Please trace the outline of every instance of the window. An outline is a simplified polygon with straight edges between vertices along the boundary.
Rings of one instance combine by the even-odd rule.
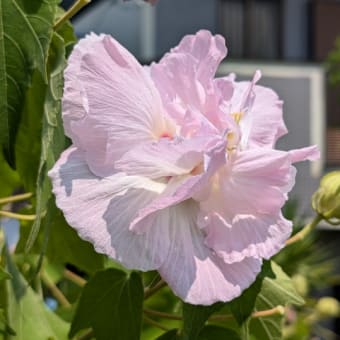
[[[229,56],[236,58],[265,59],[279,59],[281,55],[281,0],[220,0],[219,16],[220,32],[226,37],[228,46],[230,51]]]

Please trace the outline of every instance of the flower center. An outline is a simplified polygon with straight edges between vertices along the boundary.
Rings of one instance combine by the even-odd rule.
[[[243,112],[235,112],[230,115],[234,118],[234,120],[238,125],[239,123],[242,118],[244,114]]]
[[[234,131],[229,131],[226,135],[227,142],[227,146],[226,150],[229,156],[235,151],[237,150],[239,142],[240,142],[240,133],[239,129],[235,129]],[[231,115],[236,123],[238,128],[240,121],[241,120],[244,114],[243,112],[233,112],[235,113],[231,113]]]
[[[173,135],[171,133],[167,132],[163,132],[159,137],[160,138],[164,138],[173,139]]]

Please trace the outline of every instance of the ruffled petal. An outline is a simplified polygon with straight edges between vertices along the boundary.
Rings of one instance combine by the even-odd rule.
[[[218,143],[208,152],[204,156],[204,164],[202,164],[202,169],[198,168],[197,170],[199,174],[195,175],[193,170],[193,175],[178,176],[173,178],[168,182],[165,190],[154,200],[144,208],[140,210],[130,226],[131,230],[144,230],[148,223],[147,217],[155,213],[156,212],[184,201],[190,198],[198,199],[199,200],[207,196],[210,189],[209,180],[218,169],[226,163],[225,152],[226,142],[223,140]]]
[[[187,139],[177,138],[173,140],[167,138],[163,138],[157,142],[147,142],[135,147],[131,150],[124,154],[122,158],[115,163],[116,169],[120,170],[130,175],[139,175],[151,178],[158,178],[172,176],[178,176],[188,174],[198,165],[203,162],[203,153],[209,141],[207,138],[199,138]]]
[[[115,40],[109,36],[105,35],[97,36],[93,34],[81,41],[70,57],[69,65],[65,72],[65,89],[63,102],[65,127],[68,134],[76,145],[85,151],[85,156],[91,170],[98,175],[105,176],[114,174],[113,162],[133,146],[141,142],[159,138],[164,133],[172,134],[175,128],[164,112],[159,94],[148,74],[132,55]]]
[[[242,131],[242,137],[241,144],[243,148],[249,148],[258,146],[263,147],[273,147],[278,139],[288,132],[283,120],[282,106],[282,102],[274,91],[268,88],[256,85],[260,77],[260,73],[255,75],[252,82],[234,82],[234,92],[231,101],[231,112],[242,112],[244,117],[240,120],[240,124]]]
[[[291,150],[288,152],[291,158],[292,163],[308,160],[312,161],[320,158],[320,152],[317,146],[313,145],[314,146],[311,146],[299,149]]]
[[[281,213],[278,217],[269,215],[238,215],[234,217],[230,224],[218,214],[214,214],[204,221],[204,230],[207,235],[205,239],[205,244],[210,248],[227,263],[239,262],[247,257],[262,258],[268,259],[278,252],[279,250],[283,248],[292,231],[292,223],[281,216]]]
[[[280,210],[286,200],[286,187],[295,180],[292,176],[290,157],[287,152],[259,148],[236,153],[233,157],[235,158],[215,173],[211,181],[212,191],[208,200],[201,202],[202,209],[206,212],[216,212],[230,223],[234,216],[241,214],[249,214],[253,215],[262,214],[277,214]]]
[[[172,213],[173,225],[170,231],[170,237],[172,241],[168,255],[165,261],[159,269],[160,274],[178,296],[186,302],[193,304],[208,305],[218,301],[229,301],[238,296],[255,280],[256,276],[261,271],[261,260],[253,258],[247,258],[240,262],[233,264],[228,264],[224,262],[217,256],[212,253],[204,244],[204,236],[201,230],[197,228],[196,222],[197,212],[197,207],[195,203],[189,200],[173,208],[174,212]]]
[[[181,53],[191,55],[194,59],[195,65],[197,72],[197,79],[203,84],[207,84],[214,76],[220,63],[227,56],[227,49],[225,43],[225,39],[220,35],[213,36],[208,30],[200,30],[194,35],[186,35],[181,41],[178,46],[172,49],[170,53]]]
[[[49,174],[53,183],[53,191],[56,197],[57,206],[62,210],[68,223],[77,230],[80,237],[92,243],[97,252],[103,253],[120,262],[128,268],[147,270],[157,269],[163,262],[169,249],[169,239],[168,224],[171,216],[165,215],[155,215],[148,227],[147,232],[138,234],[128,229],[129,225],[135,214],[163,191],[165,187],[164,183],[155,182],[143,177],[130,176],[120,173],[104,178],[97,177],[88,168],[83,152],[75,147],[71,147],[64,152]]]
[[[218,35],[212,36],[210,32],[202,30],[195,35],[189,35],[183,38],[179,45],[173,49],[161,59],[159,63],[153,63],[151,66],[151,75],[155,83],[161,94],[163,102],[169,113],[176,121],[179,125],[183,125],[184,117],[189,110],[191,116],[196,115],[196,111],[206,116],[215,124],[215,117],[218,106],[223,99],[228,96],[221,92],[226,90],[230,95],[232,92],[232,84],[227,82],[223,84],[220,82],[214,82],[213,78],[220,62],[225,56],[227,51],[223,37]]]

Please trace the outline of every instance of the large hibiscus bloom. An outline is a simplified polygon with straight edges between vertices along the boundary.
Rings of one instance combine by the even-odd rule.
[[[145,271],[157,270],[177,295],[191,304],[211,304],[217,301],[228,301],[236,297],[253,282],[261,268],[262,259],[267,259],[282,248],[291,231],[291,223],[282,217],[281,209],[294,183],[295,171],[292,162],[318,157],[315,146],[287,152],[274,150],[275,141],[286,132],[282,117],[282,105],[275,93],[269,89],[256,85],[260,75],[258,71],[251,82],[236,82],[234,76],[214,78],[218,65],[226,55],[224,39],[220,36],[212,36],[208,31],[200,31],[195,35],[187,36],[158,62],[144,69],[132,55],[110,36],[91,34],[79,42],[70,57],[65,74],[65,85],[63,101],[63,117],[66,134],[72,139],[73,145],[65,151],[50,172],[58,207],[63,211],[67,221],[83,239],[90,241],[98,252],[106,254],[129,268]]]

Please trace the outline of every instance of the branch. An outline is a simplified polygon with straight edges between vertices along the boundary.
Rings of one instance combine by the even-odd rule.
[[[151,315],[157,317],[164,318],[172,320],[182,320],[182,317],[178,315],[166,313],[150,309],[146,308],[144,308],[143,311],[146,314]]]
[[[28,215],[16,213],[11,212],[2,210],[0,210],[0,216],[9,217],[7,218],[12,218],[20,220],[25,220],[32,221],[36,219],[36,215],[32,214],[33,215]]]
[[[87,282],[86,280],[73,272],[67,269],[65,269],[64,272],[64,277],[78,286],[82,288],[83,287],[84,287]]]
[[[251,316],[253,318],[268,317],[274,315],[284,315],[285,311],[284,307],[280,305],[277,306],[271,309],[253,312]],[[155,317],[158,317],[173,320],[181,321],[182,317],[178,315],[174,314],[166,313],[146,308],[144,308],[143,311],[146,314],[151,315]],[[209,320],[212,321],[220,321],[227,320],[233,318],[233,314],[226,314],[224,315],[215,315],[210,317]]]
[[[159,290],[167,285],[167,283],[161,279],[156,285],[150,288],[146,288],[144,291],[144,300],[148,299],[150,297],[154,294]]]
[[[2,205],[14,202],[25,200],[31,197],[32,197],[33,194],[29,192],[29,193],[20,194],[7,197],[1,198],[0,199],[0,205]]]
[[[304,239],[317,225],[323,219],[322,215],[318,214],[313,220],[313,221],[305,226],[302,230],[298,232],[286,241],[286,246],[292,244],[296,242]]]
[[[165,331],[169,331],[170,329],[157,322],[150,318],[144,315],[143,319],[144,321],[145,322],[149,324]]]
[[[49,289],[51,293],[61,306],[69,308],[72,306],[60,289],[48,278],[46,274],[42,272],[41,275],[42,282],[43,282],[45,286]]]
[[[64,23],[72,17],[78,12],[85,6],[91,2],[91,0],[77,0],[64,14],[64,15],[60,17],[54,25],[54,30],[58,30]]]

